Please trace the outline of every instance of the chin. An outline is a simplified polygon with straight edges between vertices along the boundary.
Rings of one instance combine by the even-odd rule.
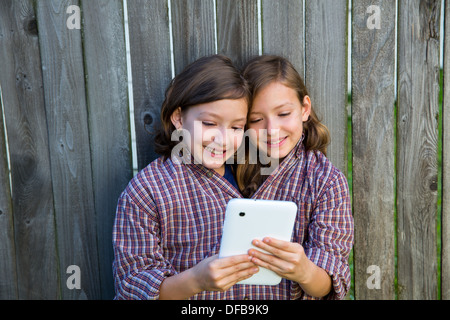
[[[225,161],[221,161],[217,162],[218,161],[210,161],[203,159],[203,166],[204,166],[209,169],[214,169],[214,170],[222,168],[224,165]]]
[[[289,154],[290,150],[287,151],[283,149],[278,151],[279,152],[268,152],[268,156],[275,159],[282,159],[286,157]]]

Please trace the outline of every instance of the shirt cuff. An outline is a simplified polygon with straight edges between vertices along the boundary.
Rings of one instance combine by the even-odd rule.
[[[128,276],[116,285],[116,293],[115,300],[155,300],[159,299],[160,289],[161,284],[166,278],[175,274],[174,270],[154,269],[151,270],[143,271],[137,274]]]
[[[338,257],[335,256],[331,253],[323,249],[317,248],[305,248],[305,254],[314,264],[323,269],[329,274],[332,280],[332,288],[330,292],[324,299],[330,299],[341,300],[345,298],[350,288],[350,284],[351,280],[349,266],[347,261],[343,261]]]

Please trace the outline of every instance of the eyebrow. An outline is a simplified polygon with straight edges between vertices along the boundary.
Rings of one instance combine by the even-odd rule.
[[[208,115],[216,117],[219,117],[219,115],[215,113],[207,111],[203,111],[199,113],[199,116]]]
[[[273,110],[276,110],[281,108],[285,106],[293,106],[295,105],[289,102],[284,102],[286,103],[283,103],[273,108]],[[251,111],[250,114],[261,114],[261,112],[255,112]]]
[[[223,117],[218,114],[206,111],[204,111],[200,113],[199,116],[211,116],[215,118],[222,119],[222,118]],[[246,122],[247,120],[247,118],[245,117],[241,118],[232,120],[232,122]]]

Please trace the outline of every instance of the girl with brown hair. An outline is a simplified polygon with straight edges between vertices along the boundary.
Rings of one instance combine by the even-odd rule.
[[[242,141],[250,97],[247,83],[227,57],[216,55],[198,59],[175,77],[168,87],[161,112],[162,127],[156,137],[156,150],[162,155],[138,173],[130,182],[119,198],[113,232],[114,261],[113,265],[116,299],[183,299],[192,297],[198,299],[243,299],[245,293],[236,287],[227,290],[236,283],[253,275],[258,269],[249,259],[248,254],[219,259],[218,254],[226,203],[232,198],[241,197],[227,161],[233,155]]]
[[[253,97],[248,116],[248,129],[251,145],[257,146],[258,152],[278,164],[270,175],[262,174],[263,165],[259,163],[251,163],[250,159],[259,158],[249,153],[255,152],[255,148],[249,147],[247,151],[247,163],[238,165],[237,172],[237,181],[243,195],[255,199],[285,200],[297,202],[298,210],[292,242],[286,242],[271,238],[267,238],[253,243],[256,247],[267,251],[270,255],[254,249],[249,250],[252,262],[261,267],[268,268],[284,278],[279,286],[285,294],[283,298],[296,299],[313,299],[317,298],[340,299],[344,298],[350,287],[350,269],[348,263],[348,257],[353,244],[353,222],[349,191],[345,176],[326,158],[326,148],[330,140],[328,130],[318,119],[312,108],[310,98],[302,79],[289,61],[282,57],[265,55],[250,60],[242,73],[249,83]]]

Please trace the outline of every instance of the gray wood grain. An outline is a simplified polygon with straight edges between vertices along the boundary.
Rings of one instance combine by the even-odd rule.
[[[292,0],[275,1],[271,0],[262,0],[261,4],[262,10],[262,45],[264,54],[273,54],[282,56],[288,59],[294,66],[304,80],[304,45],[304,30],[303,7],[302,1]]]
[[[1,78],[0,81],[0,187],[0,273],[0,300],[18,299],[17,277],[16,268],[15,246],[14,237],[13,214],[12,201],[10,189],[11,187],[10,182],[5,131],[3,115],[2,99],[1,94]],[[0,23],[0,34],[4,29]],[[1,55],[0,56],[0,61],[3,61]],[[0,44],[2,44],[1,39]]]
[[[90,147],[92,162],[93,185],[95,198],[96,226],[96,233],[98,244],[99,275],[101,286],[101,299],[112,299],[114,294],[112,267],[113,254],[112,247],[112,229],[118,197],[124,189],[132,176],[130,121],[128,97],[126,54],[124,28],[123,5],[122,0],[106,0],[88,1],[84,0],[81,4],[83,9],[84,33],[84,40],[83,44],[84,52],[89,123]]]
[[[239,68],[245,64],[249,58],[259,53],[258,30],[257,0],[222,0],[217,2],[217,31],[218,53],[228,56],[235,64]]]
[[[13,215],[17,277],[12,273],[10,289],[17,285],[17,294],[19,299],[55,299],[59,296],[55,225],[52,184],[50,169],[49,148],[39,47],[33,1],[17,0],[0,1],[0,81],[8,138],[11,164],[13,211],[7,206],[0,219],[4,219],[8,225]],[[14,256],[4,257],[2,252],[1,260],[5,259],[14,266]],[[6,157],[2,152],[1,158]],[[6,188],[1,192],[7,192]]]
[[[0,270],[0,299],[110,299],[113,293],[111,270],[111,228],[118,195],[131,177],[129,121],[122,4],[122,0],[61,1],[1,0],[0,5],[0,82],[4,120],[0,112]],[[386,0],[353,0],[352,76],[353,164],[353,197],[355,224],[354,270],[356,299],[394,299],[395,251],[395,232],[397,232],[398,262],[398,299],[436,299],[438,290],[436,238],[439,63],[439,27],[440,1],[399,0],[398,39],[398,107],[396,119],[393,104],[395,2]],[[128,5],[139,170],[157,157],[153,150],[153,129],[159,121],[160,109],[171,74],[168,1],[172,4],[174,62],[176,73],[196,58],[215,52],[215,32],[213,22],[214,2],[217,6],[217,52],[230,56],[240,67],[251,56],[258,54],[257,0],[188,0],[129,0]],[[324,0],[306,1],[304,22],[301,1],[287,0],[283,2],[262,0],[262,30],[263,52],[283,55],[293,62],[305,79],[314,107],[330,130],[332,142],[327,155],[342,172],[347,173],[347,65],[347,0]],[[450,299],[450,207],[448,203],[450,184],[450,119],[449,114],[450,89],[445,80],[443,114],[442,257],[442,299]],[[66,26],[68,5],[80,5],[83,17],[82,30],[69,30]],[[69,290],[66,286],[68,265],[79,265],[81,272],[81,290]],[[381,29],[369,30],[366,24],[369,4],[381,7]],[[372,265],[381,267],[381,289],[369,289],[367,268]],[[6,125],[11,164],[11,186],[9,181],[4,124]],[[444,54],[444,80],[448,78],[450,58]],[[450,34],[445,37],[445,53],[449,52]],[[445,12],[450,17],[450,5],[447,0]],[[397,205],[397,226],[393,221]]]
[[[167,1],[161,0],[134,0],[128,2],[128,11],[131,61],[132,69],[135,123],[138,164],[138,169],[141,169],[159,156],[154,151],[154,128],[160,121],[160,112],[166,89],[171,79],[171,68],[168,11]]]
[[[395,94],[394,89],[395,65],[395,2],[388,0],[363,0],[353,3],[352,12],[352,111],[353,147],[353,212],[355,223],[354,267],[355,279],[355,299],[395,299],[395,214],[395,123],[394,112]],[[380,7],[381,29],[369,29],[367,23],[370,15],[366,10],[371,4]],[[380,273],[379,288],[373,287],[376,282],[368,278],[372,275],[369,266],[378,266]],[[366,286],[369,279],[370,286]]]
[[[440,1],[406,1],[399,1],[398,34],[398,107],[397,128],[398,136],[397,155],[398,241],[398,283],[400,299],[437,299],[436,215],[437,203],[437,161],[439,74],[439,33]]]
[[[442,277],[441,288],[441,297],[446,300],[450,300],[450,79],[450,18],[450,1],[445,1],[445,16],[444,37],[444,81],[442,115],[442,129],[443,127],[442,137],[442,198],[441,232],[442,238],[442,248],[441,273]]]
[[[215,44],[214,9],[214,0],[189,0],[185,1],[171,0],[172,22],[173,46],[174,64],[175,74],[179,73],[189,64],[201,57],[210,55],[215,53]]]
[[[347,70],[347,0],[318,0],[316,1],[305,1],[305,8],[305,83],[311,98],[312,106],[321,120],[330,129],[331,143],[327,151],[327,156],[335,166],[345,174],[347,173]]]
[[[89,134],[86,100],[85,79],[81,38],[81,31],[76,29],[67,29],[66,22],[69,16],[66,12],[69,5],[79,5],[78,1],[36,1],[39,34],[41,34],[40,41],[47,120],[50,150],[51,168],[56,221],[61,293],[61,299],[94,299],[101,296],[98,259],[96,218],[95,214]],[[67,287],[66,282],[69,276],[66,271],[70,265],[79,266],[81,273],[81,289],[71,290]]]

